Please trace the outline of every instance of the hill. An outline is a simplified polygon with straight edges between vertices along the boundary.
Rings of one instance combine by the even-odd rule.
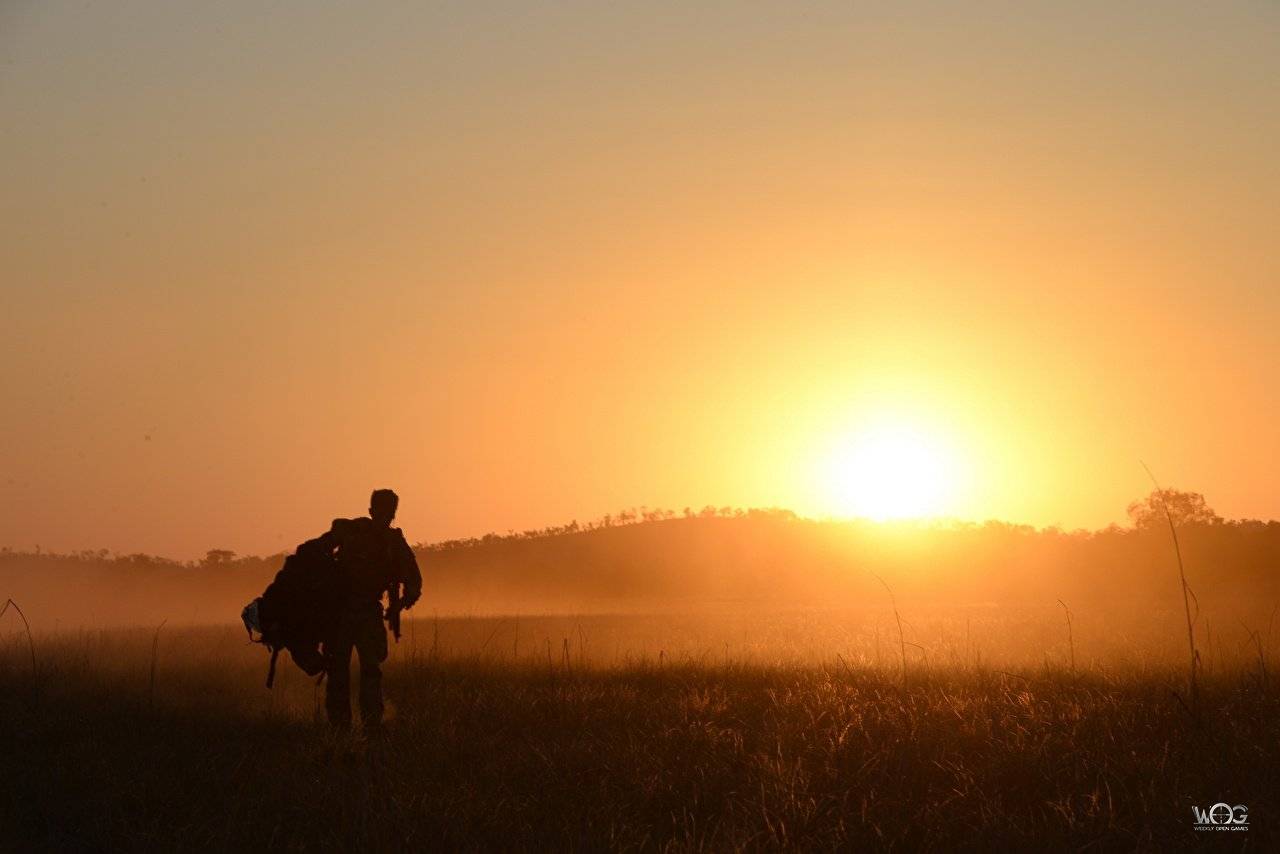
[[[505,535],[416,546],[426,581],[425,608],[443,614],[665,610],[713,603],[846,604],[885,597],[881,577],[902,601],[992,603],[1119,601],[1173,603],[1179,595],[1168,532],[1155,527],[1068,532],[999,523],[880,524],[802,519],[784,510],[710,511],[681,517],[661,513]],[[14,597],[41,629],[87,625],[172,622],[201,623],[235,621],[241,607],[265,587],[284,556],[240,557],[217,549],[198,562],[182,562],[144,555],[26,553],[0,549],[0,594]],[[1202,602],[1237,599],[1273,603],[1280,599],[1280,522],[1216,521],[1182,525],[1179,534],[1190,580]]]

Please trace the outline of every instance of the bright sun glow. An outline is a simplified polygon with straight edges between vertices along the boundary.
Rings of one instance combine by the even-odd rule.
[[[836,448],[826,462],[824,475],[835,511],[840,514],[880,520],[924,517],[938,515],[948,510],[955,479],[953,460],[941,444],[922,432],[909,427],[893,425],[881,427],[851,437]]]

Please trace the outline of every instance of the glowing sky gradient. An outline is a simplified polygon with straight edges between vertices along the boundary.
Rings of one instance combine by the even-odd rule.
[[[363,508],[370,487],[397,487],[409,538],[428,540],[591,518],[625,507],[786,506],[810,515],[836,513],[820,471],[832,446],[876,419],[904,419],[943,439],[967,473],[949,492],[947,515],[1093,527],[1124,519],[1124,505],[1149,489],[1141,458],[1168,484],[1202,491],[1226,517],[1280,516],[1280,252],[1280,4],[1236,3],[158,3],[11,2],[0,7],[0,204],[2,211],[0,545],[153,552],[188,558],[215,546],[260,553],[284,549]]]

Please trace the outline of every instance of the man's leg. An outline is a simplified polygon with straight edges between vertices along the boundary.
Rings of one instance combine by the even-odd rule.
[[[381,725],[383,714],[382,681],[381,664],[387,658],[388,650],[386,633],[380,612],[361,621],[357,634],[356,647],[360,662],[360,701],[362,720],[366,730],[377,729]]]
[[[344,730],[350,728],[352,717],[350,690],[350,662],[353,645],[349,631],[339,631],[333,643],[326,643],[326,651],[330,659],[327,671],[326,694],[326,707],[329,723],[336,729]]]

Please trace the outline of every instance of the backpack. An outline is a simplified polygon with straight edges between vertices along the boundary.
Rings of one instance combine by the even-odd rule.
[[[294,554],[287,556],[283,565],[262,595],[248,604],[242,611],[242,618],[251,642],[263,644],[272,652],[265,687],[272,688],[277,658],[282,649],[288,650],[291,658],[308,676],[322,674],[327,663],[321,647],[327,633],[336,620],[341,599],[336,562],[333,556],[309,541],[298,548]]]

